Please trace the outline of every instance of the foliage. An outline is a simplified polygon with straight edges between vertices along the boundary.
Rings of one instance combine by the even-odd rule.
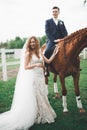
[[[8,48],[12,49],[15,48],[22,48],[25,42],[25,39],[21,39],[20,37],[16,37],[14,40],[10,40],[8,43]]]
[[[7,48],[7,42],[3,42],[5,43],[1,42],[0,44],[0,48]]]
[[[86,4],[87,0],[84,0],[84,6]]]
[[[15,39],[8,40],[5,42],[1,42],[0,44],[0,48],[14,49],[15,48],[22,48],[27,38],[21,38],[18,36],[16,37],[15,38]],[[46,36],[41,36],[43,37],[38,37],[38,38],[40,42],[40,46],[42,46],[46,41]]]
[[[42,36],[44,37],[38,37],[38,38],[40,42],[40,46],[42,46],[45,42],[46,44],[46,36]]]

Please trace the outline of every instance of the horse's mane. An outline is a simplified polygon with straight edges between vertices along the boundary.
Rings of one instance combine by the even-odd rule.
[[[81,35],[84,35],[84,33],[87,33],[87,28],[84,28],[79,30],[75,32],[74,32],[67,36],[63,39],[65,44],[66,43],[67,43],[71,41],[71,40],[76,38],[79,39]]]
[[[58,43],[61,43],[62,42],[64,46],[68,43],[69,43],[74,40],[75,40],[75,39],[79,41],[79,40],[84,34],[84,37],[87,32],[87,28],[83,28],[81,29],[80,29],[76,31],[65,37]],[[43,50],[41,51],[45,50],[46,46],[46,43],[44,43],[41,48]]]

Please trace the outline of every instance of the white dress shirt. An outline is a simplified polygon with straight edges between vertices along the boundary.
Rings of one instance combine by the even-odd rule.
[[[57,26],[58,23],[58,18],[53,18],[53,20]]]

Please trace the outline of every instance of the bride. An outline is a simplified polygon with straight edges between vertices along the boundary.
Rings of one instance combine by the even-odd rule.
[[[55,121],[56,115],[56,114],[50,104],[48,99],[45,86],[45,82],[43,68],[43,61],[50,63],[54,58],[58,51],[57,46],[55,49],[50,59],[48,59],[41,53],[39,44],[38,39],[34,36],[33,36],[29,38],[25,44],[22,50],[21,61],[19,71],[17,77],[13,99],[12,103],[11,108],[10,110],[1,114],[0,115],[0,130],[27,130],[35,123],[51,123]]]

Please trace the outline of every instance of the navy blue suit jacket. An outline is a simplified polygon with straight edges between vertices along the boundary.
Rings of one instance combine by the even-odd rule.
[[[61,20],[59,20],[57,26],[55,23],[52,18],[47,20],[46,19],[45,26],[45,31],[47,38],[47,42],[46,40],[47,46],[46,47],[45,56],[49,58],[53,51],[51,50],[54,50],[55,43],[54,40],[63,38],[68,35],[66,28],[63,21]]]

